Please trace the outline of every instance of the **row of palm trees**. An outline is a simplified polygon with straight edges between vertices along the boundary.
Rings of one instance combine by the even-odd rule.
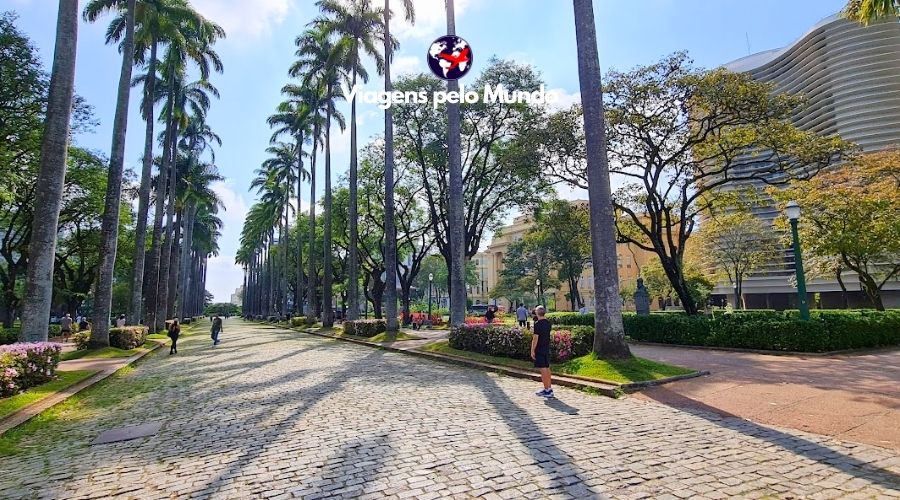
[[[205,297],[206,260],[216,252],[221,223],[216,214],[222,205],[210,185],[221,178],[212,162],[203,161],[203,155],[221,141],[205,121],[212,97],[218,97],[218,90],[208,81],[212,72],[222,72],[223,65],[212,45],[226,35],[221,27],[203,17],[185,0],[90,0],[83,11],[83,18],[92,23],[108,13],[115,14],[107,30],[107,43],[118,43],[122,56],[100,248],[101,262],[94,298],[92,345],[108,345],[114,269],[119,238],[118,232],[129,100],[132,86],[142,89],[141,109],[146,128],[139,192],[134,257],[128,315],[132,324],[144,323],[157,332],[167,318],[200,314]],[[60,2],[59,21],[53,76],[57,91],[46,116],[48,129],[67,132],[44,134],[49,151],[42,156],[41,176],[50,188],[65,177],[65,149],[55,142],[66,142],[73,87],[78,17],[76,0]],[[39,202],[48,215],[35,218],[34,227],[50,236],[32,242],[23,321],[23,336],[28,340],[46,340],[50,303],[47,279],[53,274],[52,260],[47,265],[45,255],[54,253],[57,221],[60,193],[42,189],[45,199]],[[154,211],[150,249],[146,244],[151,203]],[[157,104],[163,132],[155,134]],[[137,66],[147,71],[132,79],[132,69]],[[162,155],[154,156],[156,143],[162,144]],[[197,82],[190,79],[192,71],[200,73]],[[159,175],[152,176],[154,163]]]

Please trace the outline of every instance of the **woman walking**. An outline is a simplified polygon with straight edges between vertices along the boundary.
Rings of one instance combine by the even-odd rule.
[[[174,318],[168,329],[168,335],[171,340],[170,355],[177,354],[177,341],[180,334],[180,328],[178,320]]]
[[[219,341],[218,337],[220,332],[222,331],[222,319],[217,315],[215,315],[212,320],[211,337],[213,341],[213,346],[218,345]]]

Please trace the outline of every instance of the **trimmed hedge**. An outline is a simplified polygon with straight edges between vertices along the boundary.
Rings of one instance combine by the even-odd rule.
[[[530,361],[530,353],[533,334],[517,327],[483,324],[485,325],[469,325],[453,328],[449,336],[449,344],[452,348],[490,355]],[[574,356],[581,356],[575,348],[578,343],[572,331],[559,329],[551,332],[551,358],[553,362],[564,361]]]
[[[384,319],[371,319],[367,320],[343,321],[343,330],[345,334],[369,338],[377,335],[386,331],[386,323]]]
[[[6,328],[0,327],[0,345],[5,345],[12,344],[18,341],[21,329],[16,327],[10,328]]]
[[[10,396],[27,389],[44,383],[54,378],[59,363],[62,346],[56,343],[41,342],[37,343],[18,343],[10,345],[0,346],[0,396]]]
[[[295,316],[297,317],[292,317],[290,320],[290,327],[298,327],[303,326],[305,325],[306,317],[304,316]]]
[[[71,337],[71,339],[76,346],[77,351],[78,350],[88,349],[91,335],[91,330],[85,330],[74,333]]]
[[[110,329],[109,336],[110,346],[125,350],[129,350],[141,346],[146,342],[148,333],[148,328],[144,326],[125,326],[127,327],[115,328]]]
[[[546,314],[545,317],[552,325],[579,326],[594,326],[594,314],[592,313],[583,314],[576,312],[552,312]]]

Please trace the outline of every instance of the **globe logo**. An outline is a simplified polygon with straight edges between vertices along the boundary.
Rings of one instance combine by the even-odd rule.
[[[427,62],[434,75],[443,80],[456,80],[465,76],[472,69],[473,55],[470,46],[462,37],[447,35],[436,39],[431,45],[428,52]]]

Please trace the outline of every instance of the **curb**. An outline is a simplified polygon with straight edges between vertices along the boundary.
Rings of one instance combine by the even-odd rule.
[[[817,357],[824,357],[842,355],[879,353],[897,350],[900,346],[877,347],[818,352],[779,351],[773,350],[742,348],[736,348],[709,346],[700,346],[638,341],[628,339],[628,344],[661,347],[667,347],[716,351],[742,353],[760,354],[778,356]]]
[[[129,366],[147,355],[161,348],[165,344],[156,342],[156,346],[144,352],[139,353],[127,358],[123,364],[114,368],[99,371],[85,379],[62,390],[48,397],[35,402],[0,420],[0,436],[12,429],[26,422],[50,408],[62,402],[81,391],[107,378],[123,368]]]

